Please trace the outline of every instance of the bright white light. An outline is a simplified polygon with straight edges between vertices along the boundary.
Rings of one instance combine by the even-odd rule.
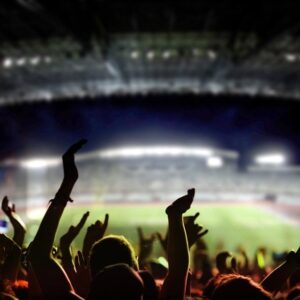
[[[219,168],[223,166],[223,162],[222,158],[218,157],[209,157],[207,160],[207,166],[210,168]]]
[[[60,160],[56,159],[28,159],[30,160],[25,160],[20,162],[20,166],[27,169],[40,169],[49,167],[57,165],[60,163]]]
[[[185,156],[206,157],[211,156],[213,152],[211,149],[203,148],[197,148],[179,147],[155,146],[153,147],[132,147],[113,149],[104,150],[99,153],[100,157],[105,158],[116,158],[121,157],[119,158],[142,157],[151,157],[169,156]]]
[[[139,57],[139,52],[136,50],[135,50],[131,52],[131,58],[134,59],[138,59]]]
[[[169,50],[165,50],[162,55],[163,58],[165,59],[169,59],[171,56],[171,52]]]
[[[3,62],[3,66],[4,68],[8,68],[12,67],[13,63],[13,60],[10,58],[5,58]]]
[[[148,60],[153,60],[155,56],[155,52],[152,50],[151,50],[147,52],[147,56]]]
[[[27,213],[27,217],[31,220],[40,220],[41,218],[41,216],[43,216],[45,212],[45,209],[43,208],[33,208],[35,209],[30,209]],[[37,230],[38,229],[36,225],[35,226],[31,228],[31,225],[30,227],[29,232],[33,237]]]
[[[34,57],[30,59],[30,63],[33,65],[36,65],[40,63],[41,58],[39,56],[35,56],[37,57]]]
[[[256,163],[262,165],[281,165],[285,163],[286,161],[286,157],[282,154],[264,154],[266,155],[261,155],[256,157],[255,160]]]
[[[207,53],[208,56],[210,60],[215,60],[217,57],[217,53],[214,51],[213,50],[209,50]]]
[[[289,62],[295,62],[297,60],[297,56],[296,55],[291,53],[287,53],[286,55],[285,53],[285,59]]]
[[[16,65],[19,66],[24,66],[26,63],[26,59],[22,57],[16,60]]]

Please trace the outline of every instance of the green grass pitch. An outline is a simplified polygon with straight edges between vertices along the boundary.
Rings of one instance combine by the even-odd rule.
[[[193,214],[199,211],[200,215],[197,220],[201,224],[210,231],[205,238],[209,247],[210,254],[214,254],[218,244],[223,243],[225,249],[234,252],[237,246],[242,244],[248,250],[249,254],[254,253],[255,249],[260,246],[267,246],[270,250],[281,251],[288,249],[297,249],[300,244],[300,229],[294,224],[273,213],[262,206],[258,206],[250,204],[194,204],[187,215]],[[126,236],[136,247],[138,238],[136,228],[138,226],[142,226],[146,235],[156,231],[165,232],[167,223],[167,219],[164,211],[166,205],[157,203],[153,204],[148,204],[115,204],[111,205],[105,204],[93,205],[80,205],[70,204],[66,209],[60,224],[57,236],[57,240],[68,228],[71,225],[77,224],[85,211],[90,211],[90,215],[85,226],[86,227],[97,219],[103,220],[105,213],[109,213],[110,217],[108,229],[107,233],[122,234]],[[32,238],[36,231],[39,221],[35,221],[29,224],[29,229],[28,240]],[[74,248],[80,248],[85,230],[85,228],[74,242]],[[155,244],[155,255],[161,255],[162,251],[157,241]]]

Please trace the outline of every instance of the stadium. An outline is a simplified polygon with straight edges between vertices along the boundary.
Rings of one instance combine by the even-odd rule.
[[[16,0],[0,2],[0,194],[16,204],[17,212],[27,225],[25,245],[29,245],[36,235],[50,199],[54,198],[63,178],[62,155],[69,145],[82,138],[88,138],[88,143],[76,156],[79,178],[71,196],[74,201],[64,213],[56,235],[55,245],[71,225],[77,224],[85,211],[91,212],[87,223],[92,223],[109,213],[110,219],[107,233],[125,235],[137,250],[139,239],[137,228],[142,227],[146,236],[158,232],[165,234],[167,227],[166,207],[190,188],[196,188],[196,195],[189,216],[200,212],[199,223],[209,230],[205,240],[210,256],[225,249],[236,255],[245,247],[252,258],[262,246],[268,248],[267,262],[271,261],[273,256],[299,247],[300,213],[300,122],[300,79],[299,75],[300,49],[299,10],[294,0],[278,5],[268,1],[258,4],[252,0],[236,4],[232,1],[123,1],[119,0],[71,1]],[[5,214],[0,214],[0,232],[12,236],[13,228]],[[73,243],[73,248],[80,250],[88,224]],[[165,256],[159,241],[154,241],[153,257]]]
[[[111,148],[79,154],[77,159],[80,170],[80,180],[73,195],[77,203],[70,210],[70,215],[66,216],[66,228],[70,219],[75,222],[80,216],[75,210],[81,211],[85,207],[92,207],[92,213],[96,219],[98,213],[102,215],[106,212],[113,212],[117,215],[111,229],[124,231],[136,242],[136,227],[141,226],[151,229],[161,230],[165,225],[162,221],[166,204],[174,199],[190,186],[195,187],[198,192],[193,211],[200,211],[207,227],[223,232],[226,219],[227,233],[234,232],[237,224],[243,227],[242,236],[260,227],[262,222],[266,225],[261,232],[261,243],[263,243],[273,230],[280,228],[281,235],[276,240],[272,237],[269,241],[275,250],[284,250],[284,246],[298,230],[298,216],[299,177],[300,167],[285,165],[286,158],[279,154],[260,155],[246,171],[240,171],[238,167],[239,154],[235,151],[224,149],[213,149],[201,147],[173,146],[143,146]],[[45,208],[45,200],[51,198],[59,185],[62,174],[61,158],[54,157],[30,158],[23,160],[5,160],[2,165],[5,169],[15,168],[4,180],[1,189],[4,195],[8,194],[22,211],[27,222],[39,221]],[[235,233],[236,239],[231,239],[231,244],[227,246],[234,250],[239,244],[239,237]],[[252,251],[259,246],[259,240],[249,240]],[[212,241],[214,246],[222,240],[222,236]],[[130,210],[126,215],[122,215],[122,209]],[[212,216],[214,210],[218,213]]]

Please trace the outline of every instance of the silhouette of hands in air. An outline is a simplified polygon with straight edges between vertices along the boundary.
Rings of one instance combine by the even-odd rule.
[[[2,210],[4,213],[9,219],[14,229],[14,237],[13,239],[21,248],[23,243],[26,231],[26,226],[22,219],[20,217],[16,212],[16,208],[15,204],[9,205],[9,200],[7,196],[5,196],[2,201]]]

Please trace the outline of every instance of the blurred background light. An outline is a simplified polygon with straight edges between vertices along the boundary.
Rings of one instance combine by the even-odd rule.
[[[207,160],[207,166],[210,168],[218,168],[222,167],[224,163],[222,159],[223,158],[217,157],[209,157]]]
[[[286,158],[283,154],[277,153],[273,153],[275,154],[263,154],[256,157],[255,160],[256,163],[262,165],[282,165],[286,163]]]

